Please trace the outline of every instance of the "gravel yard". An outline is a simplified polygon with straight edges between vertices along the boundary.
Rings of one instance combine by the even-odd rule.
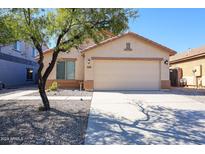
[[[88,116],[90,108],[90,101],[50,101],[51,111],[45,112],[39,112],[37,108],[41,105],[41,101],[0,101],[0,144],[83,144],[85,132],[87,125]]]
[[[51,91],[47,92],[47,96],[92,96],[93,92],[84,91],[80,91],[76,89],[59,89],[56,91]],[[33,93],[26,96],[39,96],[39,92],[35,92],[37,93]]]

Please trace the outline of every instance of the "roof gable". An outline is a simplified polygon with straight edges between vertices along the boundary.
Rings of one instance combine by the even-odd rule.
[[[160,44],[146,38],[137,34],[132,32],[128,32],[128,33],[123,34],[113,37],[112,37],[97,44],[95,44],[86,48],[83,51],[82,49],[82,53],[84,53],[90,51],[91,49],[98,48],[100,46],[102,46],[113,41],[129,35],[131,35],[148,43],[150,43],[150,44],[160,48],[169,53],[169,55],[173,55],[176,54],[176,51],[175,51]]]

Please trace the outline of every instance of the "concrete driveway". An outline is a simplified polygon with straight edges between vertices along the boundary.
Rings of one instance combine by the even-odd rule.
[[[85,140],[85,144],[205,144],[205,103],[201,102],[196,99],[192,99],[190,96],[183,94],[176,94],[169,91],[118,91],[113,92],[94,92],[91,107]]]

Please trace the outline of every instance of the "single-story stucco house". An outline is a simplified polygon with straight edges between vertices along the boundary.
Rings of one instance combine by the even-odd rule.
[[[113,36],[95,45],[92,41],[88,41],[82,46],[81,50],[74,49],[67,53],[60,53],[56,64],[48,79],[47,84],[47,88],[54,81],[58,82],[59,87],[64,88],[79,88],[80,83],[82,83],[85,90],[147,90],[157,90],[170,87],[169,72],[169,57],[175,54],[176,52],[166,47],[132,32],[128,32],[117,36]],[[51,60],[52,54],[52,50],[48,50],[44,52],[45,68]]]
[[[202,47],[191,49],[185,52],[179,53],[175,55],[170,57],[170,68],[175,69],[181,69],[182,71],[181,75],[180,75],[182,79],[186,79],[187,85],[188,87],[192,87],[205,88],[205,46],[202,46]]]

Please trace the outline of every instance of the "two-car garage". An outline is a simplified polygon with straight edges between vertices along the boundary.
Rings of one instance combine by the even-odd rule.
[[[126,60],[121,59],[117,59],[103,60],[101,59],[97,60],[98,59],[94,60],[94,90],[159,90],[160,88],[160,64],[161,66],[160,60],[156,59],[157,60],[148,60],[124,59]]]

